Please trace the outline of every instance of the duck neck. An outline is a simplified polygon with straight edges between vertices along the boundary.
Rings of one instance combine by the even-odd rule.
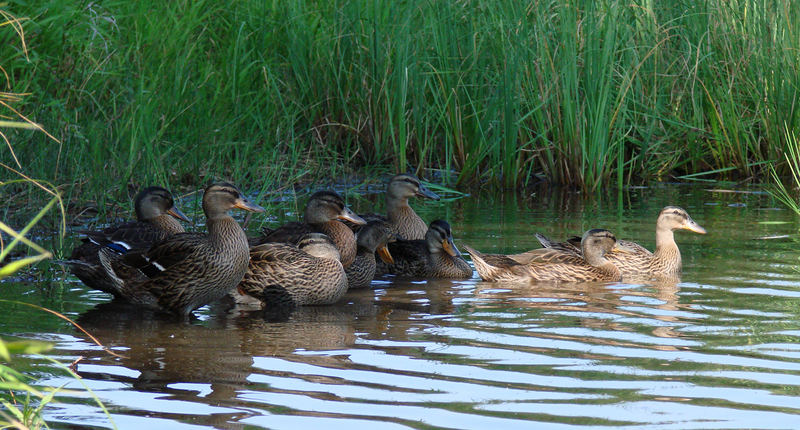
[[[464,259],[459,257],[454,257],[440,249],[440,252],[430,253],[430,262],[432,269],[431,276],[435,277],[452,278],[459,278],[469,276],[472,270]]]
[[[404,212],[409,211],[413,212],[413,211],[408,204],[408,197],[391,197],[387,196],[386,203],[386,207],[388,218],[391,220]]]
[[[602,255],[595,252],[591,252],[587,253],[585,249],[584,251],[585,259],[588,264],[609,274],[615,276],[621,276],[619,270],[616,265],[607,259]]]
[[[603,257],[604,263],[596,267],[613,276],[614,277],[619,278],[621,277],[621,273],[618,267],[609,261],[604,258]]]
[[[674,234],[672,230],[668,228],[658,227],[656,233],[656,248],[654,254],[654,259],[660,263],[670,266],[674,270],[680,271],[682,262],[679,249],[674,239]]]
[[[356,243],[354,233],[344,224],[337,220],[332,220],[319,226],[319,230],[330,238],[334,243],[339,251],[342,265],[347,268],[354,261],[356,254]]]
[[[233,217],[224,213],[209,216],[207,220],[207,228],[210,242],[217,250],[235,250],[240,248],[248,250],[247,238],[243,230]]]
[[[390,224],[392,224],[395,231],[402,239],[409,240],[416,240],[423,239],[428,228],[427,224],[422,219],[408,204],[408,198],[392,200],[387,199],[387,217]]]
[[[167,214],[162,214],[148,221],[153,225],[157,228],[171,235],[172,234],[184,232],[184,229],[180,222],[172,216]]]
[[[357,249],[357,256],[360,258],[364,258],[368,260],[372,260],[373,262],[377,262],[376,258],[375,257],[376,250],[370,250],[369,248],[362,246],[358,246]]]

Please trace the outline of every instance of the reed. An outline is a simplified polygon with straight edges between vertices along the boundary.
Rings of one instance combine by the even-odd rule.
[[[766,162],[781,159],[788,144],[782,126],[798,127],[797,90],[800,85],[800,5],[790,0],[706,0],[686,2],[560,0],[517,2],[481,0],[466,2],[348,0],[334,1],[242,1],[226,4],[205,0],[170,2],[112,0],[92,3],[53,0],[41,2],[12,2],[4,7],[30,19],[20,24],[28,36],[28,58],[10,34],[0,37],[0,61],[13,91],[32,95],[13,104],[56,133],[58,144],[24,130],[9,132],[18,156],[31,174],[58,184],[88,184],[91,191],[120,195],[128,183],[199,187],[211,177],[223,177],[259,190],[297,179],[311,181],[351,174],[376,166],[395,171],[434,169],[445,171],[449,185],[479,183],[512,188],[543,178],[587,191],[703,173],[712,178],[763,178]],[[111,171],[115,185],[100,180]],[[11,160],[8,150],[2,148],[2,161]]]
[[[770,170],[772,177],[772,183],[768,185],[767,190],[771,196],[793,211],[795,214],[800,216],[800,200],[797,196],[797,191],[800,186],[800,140],[798,140],[796,134],[787,127],[785,131],[788,143],[785,159],[786,166],[791,173],[790,180],[790,185],[786,185],[777,172],[775,165],[770,165]]]

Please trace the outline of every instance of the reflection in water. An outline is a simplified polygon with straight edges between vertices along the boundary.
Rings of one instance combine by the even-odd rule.
[[[670,429],[703,428],[787,428],[800,416],[800,314],[796,243],[791,240],[754,240],[761,236],[797,235],[797,220],[786,211],[760,210],[770,204],[759,195],[717,194],[695,187],[672,186],[630,191],[619,199],[579,200],[573,193],[475,196],[441,206],[427,204],[417,210],[426,219],[445,218],[452,224],[455,238],[490,252],[513,253],[539,247],[532,233],[539,231],[557,238],[598,226],[653,249],[655,217],[662,206],[680,203],[710,232],[707,236],[681,235],[677,238],[684,260],[683,280],[657,282],[517,285],[478,281],[410,281],[387,277],[374,281],[374,290],[352,291],[337,305],[270,313],[221,303],[205,309],[191,323],[177,322],[111,303],[80,309],[77,304],[98,298],[81,287],[68,291],[63,298],[83,326],[125,358],[111,357],[69,326],[46,326],[33,334],[19,316],[0,317],[6,333],[59,340],[57,352],[68,362],[81,354],[76,370],[106,404],[120,427],[200,425],[227,428],[254,426],[275,428],[372,427],[485,429],[607,427]],[[54,422],[104,423],[103,413],[79,395],[64,394],[68,401],[49,416]],[[47,382],[57,385],[65,381],[54,376]]]
[[[576,337],[585,342],[581,337],[592,333],[574,329],[577,327],[614,332],[619,335],[614,338],[596,338],[591,341],[599,344],[622,345],[631,345],[620,340],[631,337],[621,334],[633,331],[627,321],[632,318],[639,318],[642,311],[649,313],[651,318],[668,324],[654,325],[650,332],[653,336],[665,338],[687,337],[673,330],[671,324],[679,321],[678,315],[686,317],[690,312],[678,312],[677,294],[679,287],[676,282],[665,281],[648,285],[630,286],[625,284],[581,283],[566,284],[550,283],[541,283],[530,285],[509,284],[507,290],[502,283],[478,283],[475,293],[476,297],[493,303],[498,300],[514,302],[517,307],[531,308],[554,315],[574,316],[576,318],[569,330],[562,330],[560,338],[570,338],[562,333],[577,333]],[[657,345],[652,348],[667,350],[675,349],[674,345],[667,344]]]

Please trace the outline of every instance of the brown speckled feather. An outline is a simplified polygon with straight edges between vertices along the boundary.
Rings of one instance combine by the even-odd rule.
[[[247,271],[239,286],[239,291],[262,301],[265,307],[274,307],[330,304],[339,300],[347,292],[347,281],[344,269],[337,259],[316,257],[305,252],[294,245],[281,243],[267,243],[250,249],[251,260]]]
[[[359,250],[353,263],[349,267],[345,269],[349,289],[362,289],[370,286],[375,274],[376,260],[374,252],[371,253]]]
[[[393,233],[400,239],[413,240],[420,239],[424,239],[428,226],[420,216],[409,206],[404,206],[392,211],[388,213],[388,221],[392,227]]]
[[[590,230],[584,236],[583,249],[591,251],[592,258],[588,261],[580,254],[553,248],[535,250],[522,254],[511,255],[483,254],[469,247],[465,246],[473,261],[476,270],[484,281],[510,281],[519,282],[542,281],[584,282],[601,281],[618,281],[622,278],[619,270],[603,257],[616,245],[616,240],[611,233],[605,230]]]
[[[577,254],[554,250],[534,255],[529,254],[525,263],[521,263],[511,256],[492,254],[483,254],[465,245],[464,247],[470,255],[476,270],[483,280],[490,281],[509,281],[518,282],[541,281],[558,281],[569,282],[584,281],[588,282],[599,281],[618,281],[621,277],[619,271],[593,267]]]
[[[290,222],[273,229],[265,228],[261,231],[262,235],[257,239],[261,243],[256,243],[255,246],[265,243],[287,243],[294,244],[298,243],[305,234],[311,233],[317,230],[309,224],[302,222]]]

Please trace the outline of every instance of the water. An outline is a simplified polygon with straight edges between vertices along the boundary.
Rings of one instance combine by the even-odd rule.
[[[52,425],[110,426],[109,420],[80,383],[85,384],[107,406],[117,427],[222,428],[406,428],[511,429],[612,428],[659,429],[728,428],[791,428],[800,426],[800,282],[797,246],[798,220],[790,211],[778,209],[764,194],[712,192],[709,187],[667,186],[628,191],[619,199],[584,201],[572,194],[479,195],[422,207],[423,218],[446,217],[453,226],[457,244],[466,243],[485,252],[518,252],[539,246],[531,233],[539,231],[560,239],[596,226],[653,248],[655,216],[668,203],[683,206],[709,233],[706,237],[687,232],[675,233],[684,258],[683,282],[668,284],[581,284],[514,286],[477,281],[375,281],[376,290],[352,292],[337,306],[303,308],[289,315],[272,315],[220,305],[203,308],[192,323],[179,323],[106,303],[109,298],[53,271],[55,280],[37,284],[4,282],[2,296],[55,308],[78,322],[120,358],[113,356],[63,320],[23,306],[0,302],[0,332],[7,336],[48,340],[56,346],[47,356],[74,365],[82,380],[77,383],[42,357],[25,357],[16,364],[39,377],[39,384],[69,387],[47,410],[46,417]]]

